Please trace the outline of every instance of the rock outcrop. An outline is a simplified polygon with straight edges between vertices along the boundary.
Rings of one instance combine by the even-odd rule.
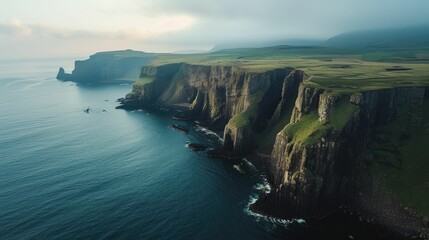
[[[349,206],[353,205],[358,195],[356,184],[359,180],[361,169],[367,155],[368,132],[373,127],[385,124],[394,119],[401,104],[411,104],[422,105],[425,95],[425,87],[400,88],[372,91],[348,95],[337,95],[319,89],[306,87],[301,85],[290,122],[283,131],[277,134],[276,140],[268,166],[269,178],[273,189],[268,195],[263,195],[253,206],[253,210],[278,217],[322,217],[338,209],[341,205]]]
[[[223,149],[228,155],[239,156],[249,152],[255,143],[254,133],[263,130],[276,111],[281,115],[281,107],[277,110],[279,104],[286,96],[296,84],[296,78],[288,77],[293,69],[280,69],[263,72],[251,72],[236,67],[224,66],[211,66],[195,65],[180,63],[154,67],[143,67],[139,78],[144,79],[143,83],[134,84],[132,92],[126,96],[124,107],[136,108],[167,105],[172,106],[188,106],[187,114],[198,118],[217,130],[224,130],[225,143]]]
[[[262,143],[258,137],[275,133],[275,141],[261,144],[271,144],[271,158],[265,163],[272,192],[261,195],[259,200],[251,206],[253,211],[281,218],[302,217],[322,217],[336,210],[341,206],[352,206],[356,201],[358,193],[357,185],[361,180],[361,169],[368,157],[368,140],[371,129],[391,122],[397,116],[399,107],[405,104],[422,105],[425,97],[429,97],[428,88],[422,87],[406,87],[351,93],[335,93],[306,83],[309,78],[303,71],[288,68],[259,72],[253,72],[232,66],[208,66],[179,63],[155,67],[143,67],[140,76],[141,81],[135,84],[131,93],[126,96],[124,108],[140,108],[158,106],[187,106],[187,114],[208,124],[214,129],[223,131],[224,142],[221,155],[234,158],[249,154]]]
[[[71,81],[71,74],[65,73],[65,71],[63,67],[60,67],[60,68],[57,74],[56,78],[57,80],[66,81]]]
[[[57,77],[58,80],[67,81],[73,81],[79,83],[104,83],[127,82],[132,82],[136,81],[140,73],[140,68],[145,65],[153,59],[154,55],[146,53],[129,50],[123,50],[125,51],[102,52],[91,55],[89,59],[75,61],[75,67],[71,74],[65,72],[63,68],[60,68]]]

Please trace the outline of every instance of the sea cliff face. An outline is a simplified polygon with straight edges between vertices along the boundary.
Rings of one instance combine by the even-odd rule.
[[[353,207],[360,201],[361,193],[357,186],[363,181],[369,181],[362,177],[362,169],[365,163],[373,159],[368,147],[369,132],[373,129],[388,123],[395,119],[401,106],[409,106],[421,107],[425,98],[426,87],[413,87],[388,89],[345,95],[334,94],[315,88],[310,88],[301,84],[298,93],[290,123],[277,136],[270,159],[267,163],[270,182],[273,184],[271,193],[262,194],[259,200],[252,206],[253,210],[273,216],[285,218],[296,217],[322,217],[342,207]],[[418,126],[421,119],[417,116],[408,116],[408,121]],[[412,228],[405,231],[414,231]]]
[[[171,64],[157,67],[143,67],[140,77],[141,81],[134,84],[132,92],[126,96],[125,107],[139,108],[156,105],[179,106],[186,106],[188,110],[187,115],[192,116],[208,124],[216,130],[224,130],[224,137],[225,141],[223,149],[230,156],[241,156],[248,152],[255,142],[254,133],[263,130],[276,111],[277,107],[285,96],[283,96],[291,87],[289,75],[293,69],[280,69],[263,72],[249,72],[240,68],[225,66],[208,66],[184,64]],[[276,114],[281,116],[281,106]]]
[[[91,55],[88,59],[75,61],[75,66],[72,73],[66,73],[64,69],[60,67],[57,77],[58,80],[67,81],[73,81],[79,83],[105,83],[128,82],[134,82],[139,76],[141,66],[146,65],[153,58],[153,54],[128,50],[123,51],[102,52]]]
[[[225,156],[239,157],[252,154],[254,149],[262,145],[268,145],[271,152],[270,157],[265,163],[268,179],[272,187],[271,193],[262,193],[259,200],[251,207],[253,211],[281,218],[302,217],[322,217],[344,206],[353,206],[359,198],[358,186],[362,179],[362,168],[369,159],[371,154],[368,150],[368,141],[371,129],[388,123],[395,119],[401,106],[408,105],[420,107],[429,94],[425,87],[404,87],[352,93],[343,93],[333,92],[306,84],[309,77],[302,71],[289,68],[279,69],[262,72],[254,72],[230,66],[207,66],[179,63],[153,67],[143,67],[140,76],[140,80],[133,87],[133,91],[126,96],[124,108],[140,108],[156,106],[181,106],[187,109],[186,115],[205,122],[215,129],[223,131],[223,152]],[[273,141],[261,141],[263,135],[274,134]],[[418,125],[419,117],[412,120]]]

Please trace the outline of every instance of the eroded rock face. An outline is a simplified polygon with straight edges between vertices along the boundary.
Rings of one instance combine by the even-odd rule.
[[[241,128],[234,126],[226,125],[223,138],[224,140],[223,151],[231,156],[239,156],[249,152],[255,147],[254,136],[252,131],[250,127],[241,127]]]
[[[63,69],[61,66],[57,74],[56,78],[57,80],[66,81],[71,81],[71,74],[65,73],[64,67]]]
[[[325,123],[323,122],[328,122],[329,118],[329,114],[330,112],[334,107],[336,103],[339,99],[340,97],[335,95],[323,94],[322,93],[319,97],[318,113],[319,117],[319,121]]]
[[[425,93],[425,88],[401,88],[367,92],[343,96],[331,95],[327,93],[320,94],[317,89],[309,90],[304,86],[300,86],[294,111],[297,112],[291,117],[290,125],[299,122],[306,111],[315,111],[315,101],[318,105],[317,109],[318,119],[322,124],[329,124],[335,109],[346,100],[356,107],[347,118],[345,124],[338,129],[329,128],[316,140],[309,143],[299,142],[292,136],[288,136],[284,130],[277,135],[270,162],[268,162],[269,180],[273,184],[271,193],[262,196],[253,206],[254,210],[278,217],[318,217],[323,216],[337,209],[343,204],[353,204],[360,170],[367,155],[367,140],[370,127],[386,123],[394,119],[399,104],[413,104],[422,105]],[[316,92],[319,96],[318,101],[313,100]]]
[[[60,69],[56,79],[66,81],[73,81],[79,83],[106,83],[129,82],[133,82],[138,78],[139,70],[140,68],[150,62],[153,58],[154,54],[133,51],[131,50],[123,50],[125,51],[103,52],[97,53],[89,57],[89,59],[75,61],[74,69],[71,74],[67,73]]]
[[[320,94],[322,94],[323,90],[321,89],[309,87],[306,86],[301,82],[298,89],[298,94],[295,102],[295,106],[293,110],[291,119],[291,123],[295,123],[300,120],[303,115],[318,108]]]
[[[293,69],[280,69],[264,72],[251,72],[236,67],[224,66],[210,66],[183,64],[172,64],[158,67],[143,67],[140,78],[153,78],[152,82],[142,85],[134,85],[133,92],[126,96],[126,105],[136,107],[144,107],[150,105],[166,105],[171,106],[189,104],[189,110],[188,114],[192,115],[209,124],[215,129],[225,130],[224,138],[231,138],[232,143],[227,142],[223,149],[233,155],[242,155],[248,152],[254,146],[254,132],[263,130],[275,112],[281,100],[285,98],[291,98],[288,95],[302,79],[304,73],[297,73],[297,76],[287,78]],[[280,107],[278,111],[282,112]]]
[[[277,106],[272,120],[274,122],[280,120],[281,116],[282,116],[286,113],[288,105],[295,103],[296,99],[297,99],[298,91],[297,89],[300,87],[302,82],[308,78],[308,77],[303,71],[297,70],[293,70],[286,78],[283,83],[281,95],[281,100]]]
[[[271,71],[254,73],[239,68],[224,66],[204,66],[185,64],[174,64],[157,67],[143,67],[141,77],[154,78],[153,82],[142,85],[135,85],[132,93],[127,96],[127,103],[135,106],[189,104],[189,114],[198,117],[216,129],[224,130],[224,142],[223,151],[230,156],[241,156],[249,153],[256,148],[255,134],[279,122],[287,116],[289,120],[286,125],[300,124],[304,119],[314,115],[311,124],[316,124],[319,129],[308,136],[312,141],[306,141],[283,130],[277,133],[270,159],[266,164],[269,181],[272,185],[272,192],[263,196],[252,206],[253,210],[277,217],[308,217],[323,216],[337,209],[344,204],[352,204],[355,197],[359,173],[367,154],[367,146],[368,132],[371,127],[387,123],[394,119],[401,104],[422,104],[424,96],[428,94],[425,88],[397,88],[342,95],[335,95],[318,88],[305,85],[304,80],[308,78],[303,71],[288,69],[280,69]],[[305,131],[305,124],[300,131]]]

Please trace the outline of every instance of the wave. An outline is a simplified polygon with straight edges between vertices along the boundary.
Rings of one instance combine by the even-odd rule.
[[[29,83],[25,85],[22,89],[17,89],[20,90],[25,90],[42,84],[47,82],[54,81],[56,81],[50,78],[38,78],[34,79],[22,79],[14,80],[5,84],[6,87],[8,87],[16,84]]]
[[[49,80],[45,80],[39,81],[35,83],[30,84],[19,90],[25,90],[33,88],[43,84],[50,81],[54,81],[56,80],[52,80],[48,79]]]
[[[273,217],[257,213],[254,212],[250,210],[250,206],[255,203],[258,199],[259,198],[258,194],[252,194],[249,198],[249,200],[245,207],[244,211],[247,215],[255,217],[257,222],[262,221],[260,220],[265,221],[276,225],[287,226],[292,223],[297,223],[301,224],[305,223],[305,219],[285,219]]]
[[[27,82],[33,82],[38,81],[40,80],[35,80],[25,79],[23,80],[15,80],[7,83],[5,86],[10,86],[18,83]]]
[[[219,142],[223,142],[223,138],[219,136],[219,135],[212,131],[199,125],[196,125],[196,130],[199,132],[201,132],[205,134],[206,135],[212,136],[216,138]]]
[[[249,197],[249,199],[244,210],[244,211],[247,215],[255,217],[258,222],[262,220],[276,225],[286,226],[292,223],[297,223],[301,224],[305,223],[305,219],[285,219],[273,217],[254,212],[250,210],[250,206],[256,202],[259,198],[259,194],[257,193],[252,193]],[[254,189],[258,191],[258,192],[262,191],[267,194],[271,192],[272,188],[267,179],[266,176],[262,175],[261,178],[262,181],[254,186]],[[244,160],[248,162],[245,158]]]
[[[271,186],[268,182],[267,178],[264,176],[262,176],[262,181],[261,183],[257,183],[254,187],[254,189],[259,191],[263,191],[267,194],[271,192]]]
[[[137,110],[133,110],[129,111],[132,113],[139,112],[145,112],[141,109],[135,109]],[[147,113],[147,112],[146,111],[146,113]],[[149,114],[148,113],[148,115],[149,115]]]

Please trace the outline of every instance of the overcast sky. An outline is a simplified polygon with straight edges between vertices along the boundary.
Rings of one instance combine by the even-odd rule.
[[[209,49],[220,44],[267,41],[285,39],[325,39],[337,34],[357,30],[408,26],[429,24],[429,0],[212,0],[208,1],[202,0],[0,0],[0,58],[71,56],[86,56],[98,51],[121,49],[131,49],[156,52]]]

